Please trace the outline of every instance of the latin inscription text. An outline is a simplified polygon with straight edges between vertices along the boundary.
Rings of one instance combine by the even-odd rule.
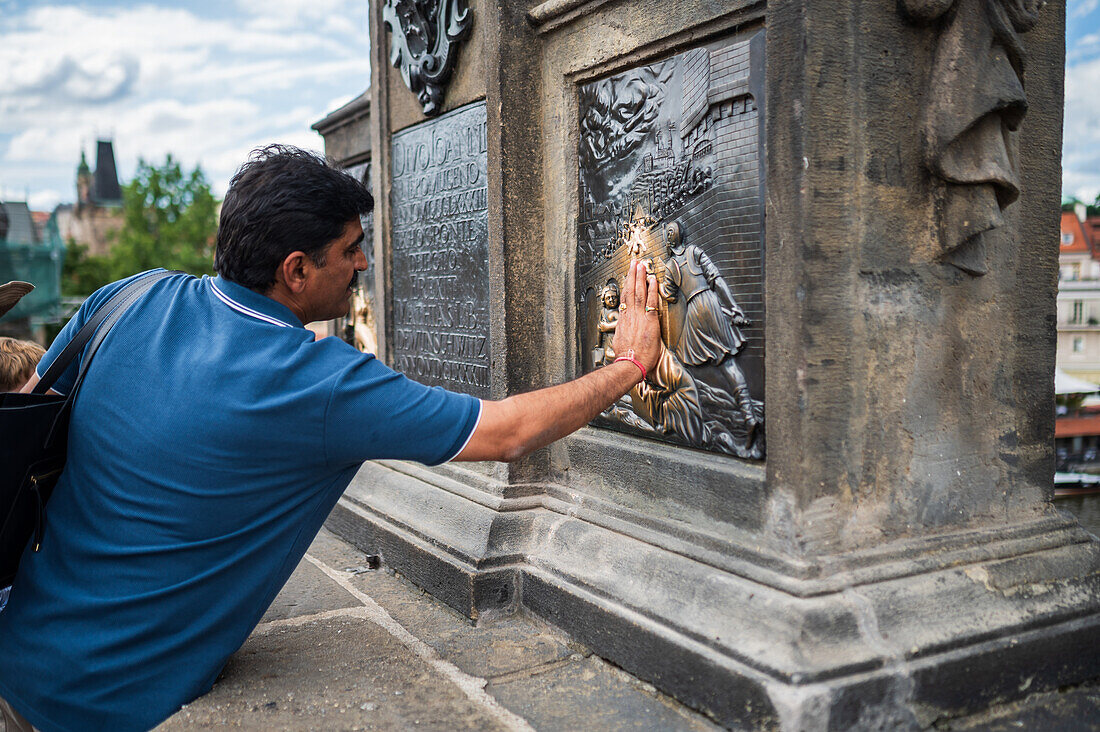
[[[490,385],[489,349],[486,154],[485,106],[481,103],[393,135],[392,217],[393,221],[393,307],[395,367],[415,380],[485,397]]]

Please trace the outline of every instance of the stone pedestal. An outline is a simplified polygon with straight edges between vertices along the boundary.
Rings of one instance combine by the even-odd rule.
[[[660,270],[669,359],[657,381],[574,435],[515,464],[423,467],[402,463],[365,464],[328,525],[472,618],[487,610],[522,608],[564,628],[598,653],[730,726],[787,729],[914,729],[988,704],[1100,676],[1100,543],[1052,507],[1053,370],[1064,10],[1015,0],[778,2],[585,0],[492,4],[454,5],[453,44],[429,43],[454,70],[438,90],[414,94],[390,59],[397,12],[372,1],[372,143],[380,353],[420,379],[491,398],[564,381],[599,366],[605,354],[606,290],[631,248]]]

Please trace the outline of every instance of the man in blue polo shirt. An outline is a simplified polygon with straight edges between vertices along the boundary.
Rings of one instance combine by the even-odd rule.
[[[333,337],[316,341],[303,324],[345,315],[354,275],[366,267],[360,218],[373,204],[362,185],[307,152],[274,146],[255,153],[234,177],[223,204],[214,259],[218,277],[169,276],[159,281],[120,319],[95,357],[73,409],[67,466],[50,501],[47,533],[39,553],[26,553],[0,621],[0,721],[46,730],[150,728],[210,688],[227,658],[241,645],[289,576],[361,463],[372,458],[404,459],[436,464],[451,460],[512,460],[580,428],[635,385],[656,363],[661,349],[654,282],[640,265],[630,267],[614,346],[621,359],[573,382],[493,402],[420,385]],[[125,282],[95,292],[58,337],[26,389],[33,386],[83,322]],[[53,386],[62,394],[73,386],[76,365]]]

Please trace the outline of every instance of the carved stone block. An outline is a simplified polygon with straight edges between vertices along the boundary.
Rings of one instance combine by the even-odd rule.
[[[459,46],[469,35],[472,22],[471,12],[462,0],[387,0],[383,10],[383,20],[391,32],[390,64],[399,69],[406,86],[416,95],[425,116],[433,116],[441,112],[446,86],[454,69]]]
[[[598,420],[598,424],[691,446],[752,458],[763,458],[763,183],[760,164],[762,135],[759,114],[763,68],[763,34],[753,40],[723,40],[580,86],[579,217],[577,235],[578,323],[580,366],[586,372],[615,360],[613,341],[620,290],[631,258],[644,259],[660,281],[662,325],[666,351],[653,375]]]

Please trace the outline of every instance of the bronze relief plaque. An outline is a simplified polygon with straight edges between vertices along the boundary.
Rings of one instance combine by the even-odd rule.
[[[763,362],[764,346],[762,129],[758,109],[763,106],[764,39],[762,31],[753,37],[724,40],[579,86],[579,215],[577,233],[577,309],[580,370],[587,372],[614,361],[613,340],[621,287],[631,258],[643,259],[658,278],[665,354],[652,375],[596,420],[595,424],[693,447],[749,458],[764,458]]]
[[[342,327],[340,331],[341,337],[359,350],[370,353],[376,353],[378,349],[377,343],[375,315],[378,304],[374,283],[375,277],[375,262],[373,240],[373,213],[360,217],[364,232],[364,240],[362,246],[367,262],[367,269],[358,273],[353,291],[352,302],[349,315],[341,320]],[[371,163],[367,161],[344,168],[344,172],[363,183],[369,190],[371,186],[370,177]]]
[[[490,382],[488,287],[486,109],[482,101],[394,134],[392,162],[392,251],[394,351],[395,368],[422,383],[488,398]]]

